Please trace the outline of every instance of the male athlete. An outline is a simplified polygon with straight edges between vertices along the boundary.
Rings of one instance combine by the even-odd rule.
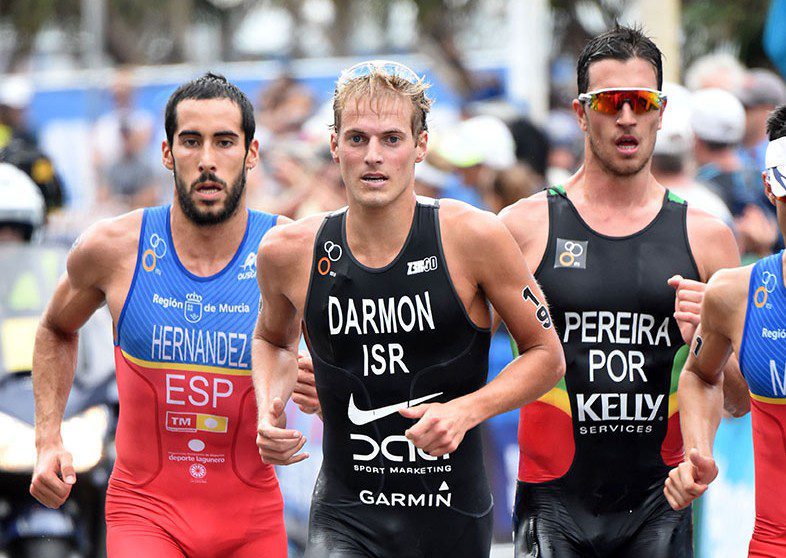
[[[262,240],[258,258],[262,305],[254,341],[254,377],[260,415],[258,445],[265,462],[286,465],[306,458],[298,452],[305,440],[299,432],[285,429],[282,411],[297,379],[297,346],[302,319],[311,355],[324,423],[323,462],[312,500],[307,557],[488,557],[491,539],[492,503],[483,464],[478,423],[535,399],[554,386],[563,373],[564,360],[542,295],[512,237],[497,217],[458,202],[415,197],[413,167],[427,155],[426,117],[430,105],[422,78],[397,63],[372,61],[344,70],[334,94],[334,128],[330,146],[347,188],[348,208],[278,227]],[[486,386],[491,301],[500,311],[523,353]]]
[[[285,557],[286,547],[282,500],[273,468],[261,462],[254,443],[256,409],[251,380],[251,344],[259,296],[256,280],[256,251],[261,238],[275,223],[277,217],[245,209],[245,174],[257,164],[258,150],[252,106],[244,94],[221,76],[209,74],[178,87],[167,102],[165,122],[167,138],[162,145],[163,163],[175,176],[174,204],[130,213],[98,223],[85,232],[69,256],[67,268],[37,332],[33,367],[38,458],[30,493],[50,508],[64,504],[76,480],[70,454],[63,446],[60,435],[61,419],[73,378],[78,329],[100,305],[107,303],[114,322],[116,368],[121,411],[116,435],[117,461],[108,488],[106,509],[108,554],[109,558]]]
[[[723,367],[732,350],[738,355],[741,370],[750,390],[756,477],[756,520],[749,550],[750,557],[780,557],[786,555],[786,476],[783,471],[786,459],[786,334],[784,314],[786,310],[786,293],[783,252],[779,252],[752,265],[720,271],[707,286],[701,310],[701,322],[679,384],[679,395],[683,436],[688,454],[687,459],[670,472],[663,491],[674,509],[682,509],[704,492],[719,473],[712,457],[712,445],[721,416]],[[786,105],[777,108],[768,119],[767,130],[770,142],[766,151],[766,170],[763,174],[765,193],[776,209],[780,230],[786,230]]]
[[[690,510],[675,512],[662,495],[662,485],[670,467],[681,461],[683,453],[674,391],[696,325],[704,282],[718,269],[739,262],[734,238],[727,227],[707,213],[691,208],[656,182],[650,171],[650,162],[666,99],[660,91],[662,83],[661,53],[653,42],[636,29],[617,27],[590,40],[578,59],[578,99],[572,103],[585,137],[585,157],[582,167],[567,183],[512,205],[501,213],[547,297],[566,356],[565,382],[521,410],[519,478],[514,516],[516,556],[551,558],[589,557],[672,558],[692,556]],[[735,404],[745,408],[745,397]]]

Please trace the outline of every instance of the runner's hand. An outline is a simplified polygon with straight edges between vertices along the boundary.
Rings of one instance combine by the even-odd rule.
[[[455,451],[463,439],[469,426],[466,421],[467,414],[455,401],[446,403],[428,403],[400,410],[400,414],[407,418],[420,420],[405,432],[405,436],[417,447],[434,457],[438,457]]]
[[[69,496],[72,488],[76,481],[76,477],[72,462],[72,455],[60,444],[39,450],[29,491],[32,496],[41,503],[50,508],[59,508]]]
[[[288,465],[300,462],[309,457],[308,453],[298,453],[306,443],[306,439],[298,430],[286,429],[286,416],[284,412],[284,402],[276,396],[271,403],[268,411],[261,416],[256,441],[263,462],[275,465]]]
[[[674,316],[681,333],[684,341],[687,345],[691,344],[700,320],[700,309],[706,287],[705,283],[683,278],[681,275],[674,275],[668,281],[668,285],[675,289],[676,293],[675,298],[675,309]]]
[[[703,494],[707,489],[709,484],[717,477],[718,471],[717,465],[712,457],[702,455],[695,448],[690,451],[688,460],[684,461],[670,471],[669,475],[665,482],[664,493],[669,503],[673,509],[678,510],[686,507],[694,500]]]
[[[310,414],[316,413],[321,417],[321,408],[317,394],[312,360],[307,351],[301,351],[298,356],[298,373],[297,382],[293,391],[292,400],[303,413]]]

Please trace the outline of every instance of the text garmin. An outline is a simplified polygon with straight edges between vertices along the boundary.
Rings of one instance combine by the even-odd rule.
[[[396,493],[377,493],[367,490],[361,491],[359,495],[362,503],[380,506],[401,507],[450,507],[451,503],[452,495],[446,482],[443,482],[439,490],[436,494],[430,493],[412,494]]]
[[[329,296],[327,309],[330,335],[369,335],[418,331],[421,332],[428,328],[434,331],[435,327],[429,292],[425,291],[421,294],[381,299],[361,299],[357,302],[350,298],[342,301],[333,296]],[[370,372],[375,375],[381,375],[387,372],[393,374],[398,369],[405,373],[410,373],[405,363],[403,345],[396,343],[384,344],[363,344],[363,375],[368,377]]]
[[[616,345],[657,346],[662,345],[670,347],[672,342],[669,336],[669,317],[665,318],[658,324],[652,315],[627,312],[595,311],[566,312],[563,342],[576,341],[593,346],[587,350],[589,382],[607,386],[624,383],[625,387],[619,392],[603,392],[603,387],[597,392],[576,394],[575,409],[581,435],[615,433],[639,434],[652,432],[652,422],[664,420],[663,411],[666,398],[664,394],[641,393],[631,392],[630,386],[645,386],[648,382],[645,353],[637,349],[623,348],[606,351],[594,347],[604,341]],[[580,423],[609,423],[605,424],[584,424]]]

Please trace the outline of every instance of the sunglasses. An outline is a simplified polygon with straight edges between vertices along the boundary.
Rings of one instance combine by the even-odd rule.
[[[786,164],[766,169],[767,177],[773,196],[782,201],[786,201]]]
[[[579,94],[578,100],[583,103],[587,103],[592,110],[609,115],[616,115],[622,108],[625,103],[629,104],[634,113],[638,115],[660,109],[665,105],[667,98],[662,92],[656,90],[643,88],[617,88],[615,89],[603,89],[596,91]]]
[[[424,79],[416,74],[412,69],[400,63],[391,61],[381,60],[371,60],[356,64],[342,71],[337,82],[337,88],[341,87],[353,80],[368,76],[374,73],[380,73],[390,77],[398,77],[412,84],[418,84]]]

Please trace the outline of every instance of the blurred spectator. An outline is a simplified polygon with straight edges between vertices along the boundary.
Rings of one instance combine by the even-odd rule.
[[[100,179],[102,172],[111,167],[121,159],[126,157],[129,150],[136,156],[144,156],[150,144],[152,137],[153,116],[149,111],[135,107],[133,77],[130,69],[124,68],[117,71],[110,91],[113,105],[112,109],[97,119],[92,129],[93,147],[93,163]]]
[[[745,132],[740,149],[740,155],[748,166],[762,171],[765,167],[765,153],[768,142],[766,131],[766,122],[770,112],[777,106],[786,102],[786,86],[781,78],[769,70],[763,69],[754,69],[747,72],[741,87],[735,92],[745,108],[746,120]],[[768,202],[767,206],[772,207]]]
[[[436,147],[434,155],[455,169],[456,173],[451,176],[442,192],[442,197],[457,199],[485,209],[482,193],[492,182],[496,172],[512,167],[516,162],[514,138],[510,130],[501,119],[490,116],[477,116],[460,122],[455,128],[446,133]]]
[[[260,153],[261,171],[260,183],[249,188],[249,207],[262,209],[296,219],[320,212],[336,210],[346,204],[346,198],[338,167],[333,161],[329,150],[325,147],[316,150],[304,142],[293,140],[271,143],[267,150]]]
[[[726,90],[714,88],[700,90],[694,93],[691,100],[691,126],[695,136],[694,147],[694,155],[698,167],[697,178],[722,198],[734,216],[739,215],[747,204],[754,203],[753,184],[760,182],[759,176],[744,165],[737,150],[743,138],[745,127],[745,111],[739,100]]]
[[[27,112],[33,93],[32,83],[23,75],[11,75],[0,80],[0,162],[10,163],[23,171],[33,180],[40,190],[48,210],[59,208],[64,204],[62,183],[51,161],[39,147],[35,134],[30,130],[27,120]]]
[[[583,135],[573,112],[562,109],[556,109],[549,113],[546,129],[549,141],[548,166],[546,173],[546,184],[551,185],[559,185],[568,180],[570,176],[576,172],[580,163],[584,143]],[[570,104],[569,100],[566,104]]]
[[[296,81],[294,77],[288,74],[283,74],[260,92],[257,103],[257,120],[258,132],[261,143],[272,138],[295,137],[299,135],[303,125],[315,110],[314,96],[310,90]]]
[[[121,153],[119,158],[113,163],[101,170],[101,182],[97,198],[97,204],[117,204],[117,213],[155,205],[159,202],[161,191],[153,168],[147,159],[145,152],[139,151],[134,139],[132,130],[122,125],[120,129],[121,143]]]
[[[443,190],[450,178],[450,174],[439,169],[433,166],[426,161],[423,161],[415,165],[415,191],[417,195],[433,198],[438,198],[442,197]]]
[[[746,69],[735,57],[727,53],[712,53],[697,58],[687,70],[685,84],[690,91],[697,91],[701,89],[718,88],[733,92],[738,90],[744,81]]]
[[[745,166],[737,151],[745,133],[745,111],[739,100],[727,91],[719,89],[704,89],[694,93],[691,100],[691,124],[694,134],[694,156],[699,167],[697,177],[724,200],[735,219],[735,224],[742,253],[769,254],[777,238],[777,226],[764,209],[756,204],[758,198],[754,193],[761,188],[761,169],[753,169]]]
[[[527,165],[535,181],[541,186],[545,186],[550,153],[549,144],[549,139],[545,132],[527,118],[520,118],[510,123],[510,129],[515,142],[515,155],[517,160]]]
[[[543,185],[541,178],[524,163],[519,162],[509,168],[502,170],[497,173],[490,186],[484,193],[484,201],[489,210],[495,213],[499,213],[504,208],[541,190]]]
[[[690,92],[685,88],[677,84],[667,82],[662,85],[668,100],[662,119],[661,128],[658,132],[651,165],[651,171],[658,182],[688,202],[691,206],[699,208],[719,218],[733,229],[733,219],[731,213],[722,199],[707,187],[695,180],[693,167],[691,159],[693,146],[693,132],[691,126],[691,105]]]
[[[0,163],[0,226],[0,242],[27,242],[34,238],[35,234],[42,226],[44,222],[45,208],[44,198],[37,186],[26,173],[10,164],[6,163]]]

